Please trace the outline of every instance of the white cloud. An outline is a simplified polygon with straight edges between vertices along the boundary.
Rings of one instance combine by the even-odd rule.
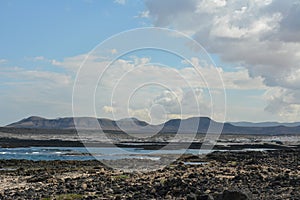
[[[29,70],[25,68],[17,67],[0,67],[0,75],[2,79],[2,83],[0,101],[5,103],[0,103],[0,109],[5,113],[0,120],[4,125],[31,115],[36,115],[53,118],[61,116],[72,116],[72,109],[71,105],[73,80],[70,74],[59,73],[55,72],[34,70]]]
[[[214,23],[211,30],[211,36],[216,37],[224,38],[241,39],[248,38],[259,37],[263,34],[272,31],[278,27],[281,19],[281,15],[280,13],[276,13],[271,16],[268,16],[262,17],[256,21],[251,22],[248,26],[244,27],[239,26],[241,25],[236,25],[232,23],[233,18],[232,15],[228,15],[216,17],[214,21]],[[236,19],[240,18],[241,17],[239,16],[244,14],[244,12],[236,12]]]
[[[111,54],[116,54],[117,53],[117,49],[111,49]]]
[[[146,2],[146,6],[149,12],[149,16],[153,21],[156,26],[164,26],[171,27],[189,34],[202,44],[207,51],[218,55],[224,61],[231,63],[236,66],[243,66],[243,70],[239,76],[243,76],[247,80],[246,87],[250,86],[252,81],[264,88],[263,84],[270,87],[280,88],[285,91],[297,95],[300,81],[299,73],[300,63],[300,5],[297,0],[289,0],[285,1],[277,0],[256,0],[236,1],[230,0],[226,1],[220,0],[189,0],[185,1],[183,6],[179,0],[167,1],[152,0]],[[242,79],[228,82],[229,75],[233,78],[230,74],[223,74],[225,77],[226,86],[231,86],[243,87],[244,84]],[[286,106],[286,101],[282,95],[276,97],[281,100],[276,103],[278,108],[282,107],[284,113],[289,114],[292,109],[284,109]],[[294,107],[300,104],[290,104]],[[248,76],[245,72],[249,72]],[[268,106],[266,110],[270,110]]]
[[[0,59],[0,64],[3,64],[7,62],[7,60],[5,59]]]
[[[65,74],[47,71],[30,70],[24,69],[26,68],[14,67],[2,67],[0,73],[2,77],[7,77],[12,82],[20,82],[24,81],[25,82],[34,84],[35,83],[43,83],[47,82],[47,84],[45,85],[58,86],[71,85],[73,82],[71,75],[67,75]]]
[[[114,2],[118,4],[125,5],[126,4],[126,0],[115,0]]]
[[[94,100],[89,94],[93,94],[95,88],[96,111],[99,117],[118,118],[135,117],[149,122],[159,124],[171,118],[182,116],[184,118],[201,115],[210,117],[212,105],[209,92],[216,94],[222,87],[218,84],[217,71],[222,75],[226,89],[248,90],[251,89],[266,89],[260,78],[251,78],[246,69],[239,70],[235,72],[228,72],[224,71],[220,68],[215,68],[207,65],[195,58],[191,58],[192,65],[186,62],[181,63],[186,67],[178,69],[169,67],[165,67],[152,63],[149,57],[131,57],[127,60],[123,59],[119,59],[110,65],[109,61],[103,57],[90,56],[85,62],[84,67],[89,69],[82,74],[82,78],[79,82],[79,87],[88,88],[79,95],[83,103],[79,105],[84,116],[91,116],[87,105]],[[57,115],[71,115],[71,99],[72,91],[75,75],[86,56],[85,54],[72,57],[66,58],[57,65],[65,69],[64,72],[56,72],[36,70],[30,70],[19,67],[2,67],[0,72],[1,76],[10,79],[7,83],[11,87],[2,98],[11,98],[21,100],[20,105],[26,105],[25,111],[30,112],[30,109],[35,110],[34,105],[38,104],[45,107],[36,113],[43,116],[50,116],[54,117],[54,111],[57,111]],[[93,83],[89,80],[97,79],[102,72],[103,76],[98,84]],[[217,83],[211,85],[208,92],[205,80],[209,80],[210,83]],[[192,66],[193,65],[198,67],[201,76],[200,77]],[[222,119],[222,116],[217,116],[217,110],[214,119]],[[43,111],[47,114],[39,114]],[[15,99],[10,101],[15,103]]]
[[[35,61],[41,61],[45,60],[45,57],[41,56],[37,56],[32,59]]]
[[[129,117],[133,117],[135,118],[144,120],[150,123],[152,123],[156,120],[153,121],[150,115],[150,111],[146,108],[142,109],[129,109],[128,111],[128,115]],[[159,122],[161,122],[163,117],[165,116],[160,116],[159,118]]]
[[[84,90],[80,96],[84,97],[88,97],[90,93],[94,91],[95,85],[89,81],[98,78],[102,74],[95,92],[97,114],[101,117],[115,118],[120,119],[134,116],[146,121],[152,120],[156,123],[162,122],[176,115],[181,115],[186,117],[197,116],[201,115],[210,116],[211,112],[211,105],[209,92],[215,94],[224,88],[218,84],[219,79],[216,75],[216,71],[220,72],[224,80],[225,88],[230,89],[243,90],[260,89],[262,90],[267,88],[263,83],[262,78],[251,78],[246,69],[241,70],[234,72],[226,72],[219,68],[215,68],[211,66],[202,67],[199,60],[191,57],[191,62],[199,68],[201,75],[200,77],[194,68],[186,63],[183,63],[186,67],[179,69],[168,67],[163,67],[152,63],[149,58],[132,57],[128,60],[123,59],[119,59],[112,63],[104,72],[104,69],[108,66],[109,62],[104,59],[100,60],[96,57],[88,60],[86,64],[88,67],[87,71],[81,77],[80,84],[84,84],[90,91]],[[65,59],[64,65],[68,68],[73,65],[77,66],[74,61],[79,61],[82,56]],[[151,107],[155,105],[161,105],[164,111],[159,110],[151,115]],[[154,118],[159,111],[162,114],[160,119]],[[207,79],[211,84],[207,92]],[[85,105],[81,105],[84,113]],[[220,114],[218,119],[222,118]],[[88,99],[83,102],[89,101]]]
[[[106,113],[111,113],[115,112],[115,109],[111,106],[103,106],[103,111]]]
[[[149,11],[147,10],[145,11],[139,12],[139,14],[135,17],[140,18],[149,18]]]
[[[38,104],[44,108],[35,113],[39,115],[46,116],[55,117],[65,115],[71,115],[72,88],[75,81],[79,81],[79,87],[86,88],[80,95],[82,104],[79,106],[84,116],[93,116],[94,111],[89,112],[88,104],[93,103],[93,99],[89,94],[93,94],[95,89],[96,110],[98,117],[117,118],[135,117],[156,124],[161,123],[171,118],[181,116],[185,118],[193,116],[197,116],[201,115],[210,116],[211,110],[210,93],[217,93],[222,88],[218,83],[218,78],[216,72],[220,72],[224,79],[225,87],[229,89],[246,90],[257,88],[265,89],[261,79],[249,77],[247,70],[245,69],[234,72],[226,72],[221,69],[206,65],[195,58],[191,58],[190,62],[199,68],[202,78],[197,73],[193,67],[187,62],[181,63],[186,67],[178,69],[170,67],[165,67],[151,63],[150,57],[130,57],[130,59],[119,59],[110,65],[110,62],[104,57],[97,57],[92,55],[86,60],[87,54],[66,58],[62,61],[53,61],[52,64],[63,68],[63,72],[57,72],[38,70],[30,70],[19,67],[2,67],[0,73],[2,77],[6,77],[9,81],[5,84],[11,88],[1,98],[12,98],[11,102],[16,102],[12,99],[19,99],[19,104],[26,106],[25,112],[30,114],[30,109],[35,111],[38,109],[32,107]],[[76,74],[84,60],[86,71],[80,70],[82,79],[78,80],[74,79]],[[103,76],[98,84],[90,81],[98,78],[102,72]],[[210,85],[210,92],[206,91],[207,86],[205,80],[215,84]],[[214,119],[222,119],[222,116],[216,117],[215,115]],[[24,113],[20,118],[25,117]],[[46,61],[51,59],[44,58]],[[103,70],[108,67],[106,71]]]
[[[54,59],[50,61],[52,65],[57,66],[61,66],[62,64],[62,63]]]
[[[299,119],[300,115],[300,92],[298,89],[297,91],[288,89],[278,88],[272,88],[266,92],[264,96],[266,100],[267,100],[269,104],[268,105],[265,109],[270,112],[274,113],[287,120],[294,121],[298,121],[295,119]]]

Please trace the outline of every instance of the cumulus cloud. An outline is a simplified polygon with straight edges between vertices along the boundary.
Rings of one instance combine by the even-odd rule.
[[[139,119],[141,119],[148,122],[152,124],[152,123],[157,121],[156,120],[152,115],[151,117],[150,111],[146,108],[142,108],[144,109],[128,109],[128,116],[133,117]],[[162,119],[165,117],[161,115],[159,116],[158,117],[159,122],[162,122]]]
[[[183,116],[187,117],[203,115],[210,116],[211,112],[211,94],[223,89],[221,85],[217,84],[219,78],[215,76],[216,70],[213,66],[201,66],[200,62],[195,58],[191,58],[192,65],[197,65],[201,76],[199,74],[191,64],[183,63],[185,67],[178,69],[174,67],[165,67],[151,62],[150,58],[140,57],[132,57],[129,59],[119,59],[111,63],[105,60],[100,60],[95,57],[87,61],[89,69],[82,77],[81,84],[86,83],[92,92],[95,87],[89,80],[99,77],[99,81],[95,91],[96,104],[98,116],[102,116],[120,119],[134,116],[149,122],[150,119],[156,123],[160,123],[174,116]],[[217,68],[224,78],[225,87],[229,89],[250,90],[248,89],[266,88],[263,84],[260,78],[250,78],[246,69],[234,72],[224,72],[221,68]],[[70,67],[77,58],[70,58],[65,60],[65,65]],[[164,110],[159,109],[151,115],[151,108],[158,105]],[[161,119],[154,119],[156,113],[161,113]],[[214,83],[208,88],[206,81]],[[88,97],[88,94],[82,94],[81,97]],[[101,74],[103,76],[97,77]],[[88,99],[84,102],[90,101]]]
[[[1,67],[0,70],[1,77],[7,78],[6,85],[9,85],[10,89],[3,92],[2,99],[13,98],[5,102],[12,102],[11,107],[16,104],[15,100],[22,101],[17,103],[26,107],[23,112],[25,112],[29,115],[34,114],[51,117],[57,117],[57,115],[67,116],[71,115],[71,104],[73,83],[77,80],[79,87],[88,88],[78,95],[81,103],[79,107],[82,116],[93,116],[94,110],[89,111],[88,104],[95,104],[98,117],[103,117],[119,119],[130,117],[135,117],[153,123],[158,124],[172,118],[185,118],[195,116],[210,116],[211,112],[211,104],[210,93],[216,93],[223,88],[218,84],[211,84],[208,90],[206,82],[217,83],[216,70],[222,74],[226,88],[232,89],[245,90],[264,87],[260,78],[250,78],[246,69],[233,72],[228,72],[224,71],[220,68],[216,68],[209,66],[195,58],[191,58],[189,63],[186,61],[182,62],[183,68],[167,67],[151,62],[150,57],[142,57],[132,56],[128,59],[120,58],[111,63],[105,57],[89,55],[89,59],[85,60],[88,55],[85,54],[67,58],[52,65],[65,69],[60,72],[56,72],[41,70],[35,70],[18,67]],[[87,71],[80,70],[80,67],[84,60]],[[83,73],[80,80],[75,79],[77,72]],[[90,81],[94,79],[96,80],[99,78],[98,84]],[[198,66],[199,72],[195,70],[194,66]],[[44,108],[36,111],[38,107]],[[30,113],[31,109],[34,113]],[[98,77],[102,74],[101,78]]]
[[[183,2],[179,0],[170,0],[164,1],[153,0],[145,2],[150,17],[156,26],[167,26],[184,32],[190,35],[200,42],[208,52],[216,54],[224,61],[246,68],[249,74],[246,79],[252,78],[262,80],[266,86],[273,87],[278,87],[295,95],[299,93],[300,43],[300,3],[296,0],[280,1],[282,0],[256,0],[236,1],[230,0],[226,1],[222,0],[188,0]],[[269,106],[265,109],[268,110],[273,107],[285,107],[285,101],[279,102],[269,101]],[[242,79],[238,82],[243,85]],[[291,110],[285,110],[286,114]]]
[[[297,121],[294,119],[299,119],[300,115],[300,91],[280,88],[272,88],[265,93],[265,97],[268,101],[269,103],[267,107],[265,109],[269,112],[277,114],[283,118],[285,118],[292,121]]]

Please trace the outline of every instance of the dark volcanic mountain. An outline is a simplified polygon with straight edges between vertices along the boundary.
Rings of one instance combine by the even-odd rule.
[[[196,117],[185,119],[172,119],[160,125],[152,125],[134,118],[121,119],[116,121],[108,119],[98,119],[89,117],[67,118],[48,119],[33,116],[6,126],[8,128],[20,128],[43,129],[75,129],[75,123],[77,129],[85,129],[90,130],[97,129],[100,125],[103,131],[120,131],[142,133],[151,133],[155,132],[166,133],[178,133],[176,132],[185,133],[205,133],[210,132],[215,133],[220,131],[221,129],[223,134],[270,134],[274,135],[281,134],[300,134],[300,126],[290,127],[283,126],[253,127],[238,126],[228,123],[222,123],[214,121],[207,117]]]
[[[85,117],[79,118],[67,118],[47,119],[35,116],[31,116],[33,117],[26,118],[18,122],[16,122],[6,126],[7,127],[22,128],[26,128],[47,129],[74,129],[75,125],[74,120],[79,126],[80,127],[89,129],[89,127],[95,127],[96,124],[93,122],[95,122],[94,118]],[[113,124],[111,120],[100,119],[105,124]]]
[[[242,121],[244,122],[231,122],[229,123],[236,126],[249,127],[269,127],[280,126],[293,127],[300,126],[300,122],[285,123],[273,122],[256,122],[258,123],[250,122],[246,122]]]
[[[34,116],[26,118],[18,122],[10,124],[5,127],[10,128],[20,128],[43,129],[75,129],[92,130],[99,129],[100,124],[101,129],[107,131],[128,131],[137,132],[141,131],[142,132],[153,131],[160,127],[156,126],[150,125],[147,122],[141,121],[135,118],[131,118],[123,119],[116,121],[104,118],[98,119],[90,117],[78,117],[74,118],[70,117],[65,118],[49,119]]]

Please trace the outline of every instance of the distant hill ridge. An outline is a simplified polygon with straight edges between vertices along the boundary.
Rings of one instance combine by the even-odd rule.
[[[70,117],[53,119],[48,119],[36,116],[32,116],[6,126],[8,128],[21,128],[44,129],[75,129],[75,123],[77,129],[84,129],[91,130],[99,128],[99,124],[103,131],[126,131],[142,133],[147,132],[175,133],[179,131],[185,133],[206,133],[210,126],[220,130],[222,127],[222,133],[233,134],[261,134],[259,133],[268,134],[300,134],[300,126],[288,127],[280,124],[277,126],[263,126],[259,124],[261,126],[255,126],[256,123],[248,124],[244,122],[240,125],[237,123],[223,123],[217,122],[207,117],[194,117],[186,119],[172,119],[160,125],[151,125],[144,121],[139,120],[135,118],[128,118],[114,121],[114,120],[102,118],[98,119],[90,117],[78,117],[74,118]]]
[[[300,126],[300,122],[283,123],[277,122],[248,122],[244,121],[242,122],[228,122],[231,124],[236,126],[251,127],[265,127],[280,126],[293,127]]]

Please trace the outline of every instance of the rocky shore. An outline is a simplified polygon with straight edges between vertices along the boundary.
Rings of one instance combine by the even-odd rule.
[[[123,171],[111,169],[96,161],[42,161],[12,160],[0,160],[0,199],[122,199],[198,199],[203,200],[208,199],[213,200],[272,199],[300,199],[300,148],[261,152],[214,152],[202,157],[191,155],[185,155],[175,162],[163,169],[143,173],[139,172],[128,173]],[[124,159],[117,162],[134,162],[134,160],[128,160]]]
[[[158,150],[162,148],[172,150],[189,148],[190,149],[200,149],[204,142],[193,141],[195,142],[162,142],[144,141],[140,142],[134,141],[128,141],[112,143],[98,142],[84,142],[72,140],[48,139],[41,140],[31,139],[23,139],[7,137],[0,137],[0,147],[4,148],[35,147],[114,147],[116,146],[120,148],[138,148],[148,150]],[[288,149],[292,146],[295,147],[300,146],[299,144],[295,145],[285,144],[277,142],[261,142],[239,143],[233,143],[229,140],[228,142],[218,143],[212,148],[215,150],[231,150],[254,149]]]

